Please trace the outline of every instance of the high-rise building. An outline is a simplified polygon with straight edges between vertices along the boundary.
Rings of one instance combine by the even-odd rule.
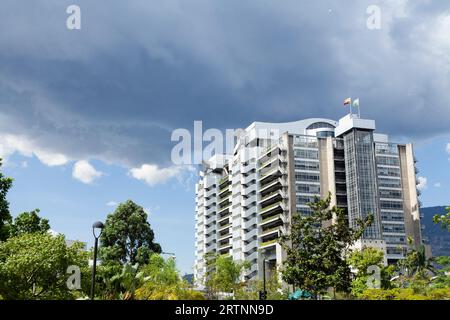
[[[269,270],[275,270],[285,258],[285,253],[278,241],[280,236],[289,232],[292,214],[297,213],[304,215],[311,213],[307,203],[313,202],[315,196],[325,197],[331,192],[331,204],[343,208],[346,212],[350,226],[355,226],[357,220],[373,214],[374,220],[355,247],[372,246],[384,250],[387,264],[403,258],[408,248],[407,238],[412,238],[416,247],[422,243],[415,161],[412,145],[390,143],[387,135],[375,133],[375,121],[360,118],[357,114],[350,114],[337,121],[322,119],[308,119],[286,123],[270,123],[254,122],[239,135],[233,153],[229,155],[215,155],[205,163],[196,186],[196,245],[194,275],[196,283],[201,287],[208,267],[207,260],[208,254],[228,254],[235,260],[247,260],[252,266],[244,276],[245,280],[262,277],[262,264],[265,259]]]

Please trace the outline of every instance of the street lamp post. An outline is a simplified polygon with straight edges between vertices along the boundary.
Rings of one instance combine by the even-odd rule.
[[[96,269],[97,257],[98,243],[98,239],[100,236],[104,227],[103,223],[99,221],[96,221],[92,226],[93,234],[95,239],[94,248],[93,268],[91,284],[91,300],[95,299],[94,298],[95,283]],[[97,229],[101,230],[97,236],[95,231]]]
[[[260,291],[259,296],[260,300],[267,300],[266,282],[266,250],[264,250],[260,253],[262,253],[263,263],[263,291]]]
[[[265,300],[267,299],[266,294],[267,296],[266,285],[266,259],[264,259],[263,262],[263,299],[261,300]]]

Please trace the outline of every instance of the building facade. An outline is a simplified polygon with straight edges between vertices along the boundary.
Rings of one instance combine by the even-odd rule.
[[[375,121],[360,118],[357,114],[350,114],[337,121],[322,119],[309,119],[286,123],[270,123],[254,122],[238,136],[233,155],[215,155],[205,164],[200,174],[200,179],[196,186],[196,234],[194,275],[196,284],[202,287],[208,267],[208,255],[217,254],[229,255],[235,260],[245,260],[251,262],[251,267],[244,276],[244,281],[262,276],[262,262],[266,260],[268,270],[276,270],[283,262],[285,255],[278,241],[280,236],[289,232],[292,215],[296,213],[306,215],[310,213],[309,203],[313,201],[315,196],[325,197],[331,192],[331,205],[345,209],[350,226],[355,226],[357,220],[373,213],[374,221],[355,246],[361,248],[365,246],[377,247],[385,252],[386,262],[391,263],[403,258],[408,248],[407,239],[412,238],[416,247],[422,243],[415,161],[412,144],[395,144],[390,142],[387,135],[375,133]]]

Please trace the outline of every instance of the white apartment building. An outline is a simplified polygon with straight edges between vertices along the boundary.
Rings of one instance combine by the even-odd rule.
[[[360,118],[357,114],[350,114],[337,121],[322,119],[308,119],[285,123],[272,123],[254,122],[239,136],[232,155],[215,155],[204,166],[200,174],[200,179],[196,186],[196,232],[194,278],[197,285],[202,286],[207,268],[206,258],[208,254],[229,254],[233,259],[251,261],[251,268],[244,276],[245,280],[262,277],[262,262],[266,260],[268,270],[274,270],[283,263],[285,256],[278,239],[282,234],[289,232],[292,213],[310,214],[308,203],[313,201],[315,196],[325,197],[331,192],[332,204],[345,209],[351,226],[370,213],[374,215],[375,221],[365,232],[357,246],[375,246],[385,251],[387,262],[393,262],[404,257],[407,247],[407,238],[411,237],[416,245],[422,243],[415,162],[412,144],[391,144],[387,135],[375,133],[375,121]]]

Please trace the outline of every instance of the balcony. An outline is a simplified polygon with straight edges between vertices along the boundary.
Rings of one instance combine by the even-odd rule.
[[[278,215],[271,216],[263,219],[260,224],[261,227],[270,223],[274,222],[278,220],[281,220],[284,224],[285,220],[285,219],[283,215],[281,214],[276,214]]]
[[[229,221],[230,216],[231,218],[231,213],[228,213],[224,215],[219,217],[217,220],[217,221],[219,224],[222,223],[227,220]]]
[[[280,208],[283,211],[287,209],[283,202],[283,200],[281,200],[268,206],[263,208],[261,208],[260,212],[261,216],[263,214],[267,214]]]
[[[214,187],[210,190],[205,192],[205,198],[210,198],[211,196],[215,196],[216,190],[216,188]]]
[[[218,240],[219,242],[223,241],[227,239],[229,239],[233,236],[232,235],[231,233],[229,233],[222,235],[218,235]]]
[[[229,181],[229,177],[228,175],[220,179],[218,185],[220,186],[226,182]]]
[[[273,246],[274,246],[278,243],[279,239],[272,239],[274,240],[265,241],[267,242],[263,242],[258,246],[261,248],[267,248]]]
[[[258,252],[256,251],[246,256],[245,259],[247,261],[253,261],[257,259],[258,257]]]
[[[272,227],[261,232],[260,238],[261,237],[265,237],[270,235],[277,234],[277,236],[281,236],[281,234],[285,233],[285,229],[283,226],[279,225],[279,226]]]
[[[255,165],[253,164],[249,164],[249,165],[241,167],[240,172],[242,174],[249,174],[252,170],[256,171]]]
[[[281,149],[279,145],[271,145],[267,147],[266,150],[262,151],[258,159],[258,162],[264,162],[268,159],[273,156],[273,152],[276,151],[276,154],[279,154]]]
[[[257,246],[258,242],[255,240],[250,241],[248,244],[245,244],[243,250],[244,248],[244,252],[245,252],[251,251],[257,248]]]
[[[208,225],[215,222],[216,220],[216,216],[214,215],[210,215],[212,216],[208,216],[208,218],[206,218],[205,224]]]
[[[221,250],[225,249],[226,248],[230,248],[232,247],[232,243],[228,241],[228,242],[223,244],[219,244],[218,249]]]
[[[216,204],[216,197],[212,197],[205,200],[205,207],[207,208],[211,206],[215,206]]]
[[[273,163],[277,161],[278,161],[278,163],[277,165],[281,163],[285,163],[287,162],[280,154],[276,154],[271,157],[263,163],[259,165],[259,170],[260,170]]]
[[[257,220],[256,216],[246,221],[244,221],[243,226],[244,229],[249,229],[255,227],[256,229]]]
[[[232,225],[231,223],[227,223],[224,225],[218,225],[218,232],[220,232],[231,227]]]
[[[225,197],[218,201],[220,202],[218,203],[220,208],[224,207],[227,202],[231,202],[229,201],[230,199],[229,195],[228,197]]]
[[[256,226],[255,224],[254,228],[253,228],[249,231],[244,233],[243,240],[245,241],[249,241],[256,236],[257,236],[257,231],[258,231]]]
[[[205,212],[204,213],[205,216],[210,216],[210,215],[215,213],[216,211],[216,206],[214,205],[209,206],[211,207],[206,208]]]
[[[256,205],[256,194],[254,194],[246,198],[242,199],[241,202],[241,206],[247,208]]]
[[[215,252],[216,250],[216,246],[214,245],[208,245],[210,246],[206,246],[205,251],[205,253]]]
[[[278,180],[273,181],[266,185],[262,186],[261,185],[260,193],[270,192],[280,187],[285,187],[288,185],[280,178],[276,179]]]
[[[216,234],[214,233],[210,235],[206,237],[206,238],[205,242],[209,244],[210,244],[216,240]]]
[[[267,203],[268,204],[270,204],[270,202],[273,202],[277,200],[281,200],[284,198],[286,198],[286,194],[285,192],[280,190],[276,190],[266,195],[261,199],[260,198],[259,203],[262,207],[263,206]]]
[[[229,205],[220,209],[219,209],[218,213],[220,216],[224,216],[227,213],[231,213],[230,209],[231,207],[231,202]]]
[[[212,232],[216,229],[216,225],[213,223],[212,222],[210,226],[206,228],[205,232],[206,234],[210,234]]]
[[[228,187],[229,188],[225,188],[220,191],[219,196],[221,198],[226,197],[228,192],[231,194],[230,188]]]
[[[259,183],[262,183],[267,180],[271,177],[272,177],[276,178],[287,174],[287,171],[281,167],[277,166],[278,167],[270,168],[272,169],[266,171],[263,173],[261,173],[261,176],[257,179],[261,182]]]
[[[256,174],[251,174],[247,176],[241,178],[241,184],[246,185],[244,186],[249,186],[255,183],[256,181]]]
[[[256,184],[253,184],[243,189],[243,195],[247,195],[251,193],[256,191]]]

